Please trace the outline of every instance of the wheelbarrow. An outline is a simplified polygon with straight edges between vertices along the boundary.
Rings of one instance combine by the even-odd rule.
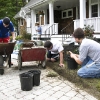
[[[39,61],[38,67],[40,65],[44,68],[46,68],[46,57],[45,59],[46,55],[45,57],[46,51],[46,49],[42,47],[31,47],[27,48],[22,48],[19,50],[18,59],[18,69],[21,70],[22,66],[22,62],[36,61]]]
[[[7,66],[8,64],[10,68],[11,66],[11,54],[13,51],[15,44],[16,43],[0,43],[0,69],[1,71],[4,67],[4,60]]]

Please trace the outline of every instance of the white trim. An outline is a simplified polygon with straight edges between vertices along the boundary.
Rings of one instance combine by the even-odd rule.
[[[76,19],[78,19],[78,6],[76,6]]]
[[[89,18],[91,18],[91,0],[89,0]]]
[[[24,24],[24,19],[20,19],[20,26],[23,26]]]
[[[71,9],[63,10],[62,13],[62,19],[73,17],[73,8]],[[68,16],[68,12],[71,11],[72,11],[72,15],[70,16]],[[63,18],[63,13],[66,13],[66,16],[64,17]]]
[[[26,13],[24,12],[26,11],[22,10],[19,12],[19,15],[23,18],[25,18]]]

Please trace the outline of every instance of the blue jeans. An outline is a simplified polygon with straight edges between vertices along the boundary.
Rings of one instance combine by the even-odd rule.
[[[77,73],[80,77],[87,78],[100,78],[100,63],[98,64],[97,64],[92,60],[88,57],[83,61],[82,66],[77,72]]]

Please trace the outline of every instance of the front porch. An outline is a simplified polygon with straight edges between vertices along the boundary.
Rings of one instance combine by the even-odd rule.
[[[58,39],[59,36],[63,38],[62,34],[63,35],[67,35],[69,34],[71,35],[75,29],[79,27],[84,28],[84,25],[93,25],[95,32],[96,33],[100,33],[100,28],[99,30],[100,22],[100,10],[99,12],[100,5],[99,7],[100,1],[98,0],[97,0],[93,2],[92,0],[61,0],[63,1],[57,0],[50,1],[48,0],[46,1],[40,0],[44,2],[42,2],[38,3],[39,2],[34,2],[31,0],[28,5],[25,6],[22,10],[26,11],[29,10],[29,12],[26,12],[26,16],[27,27],[28,27],[27,31],[31,31],[29,32],[27,32],[32,34],[32,40],[36,37],[35,24],[37,22],[39,22],[41,27],[42,27],[42,38],[47,38],[49,37],[50,39],[56,37]],[[29,14],[30,16],[30,22],[28,19],[27,21],[28,15]],[[96,13],[94,12],[95,8],[97,10]],[[40,10],[42,13],[42,15],[39,14]],[[30,29],[29,30],[28,24],[30,27]],[[38,4],[36,6],[35,3],[37,3]],[[63,39],[61,40],[65,40],[67,39]],[[30,5],[31,4],[33,5]]]
[[[100,33],[100,17],[96,17],[92,18],[88,18],[84,19],[84,25],[88,26],[86,25],[88,25],[92,26],[93,24],[94,31],[95,29],[94,33]],[[79,26],[80,28],[80,19],[76,19],[78,20],[74,20],[74,29],[78,28]]]

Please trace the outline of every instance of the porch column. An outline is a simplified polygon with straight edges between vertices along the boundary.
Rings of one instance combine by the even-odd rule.
[[[44,11],[44,25],[47,24],[47,9],[42,11]]]
[[[54,22],[54,13],[53,2],[51,2],[53,1],[49,2],[49,22],[51,26]]]
[[[33,35],[36,33],[35,28],[35,23],[36,15],[34,10],[31,10],[31,33],[32,35],[31,40],[33,40]]]
[[[83,28],[84,26],[84,20],[86,17],[86,0],[80,0],[80,27]]]

